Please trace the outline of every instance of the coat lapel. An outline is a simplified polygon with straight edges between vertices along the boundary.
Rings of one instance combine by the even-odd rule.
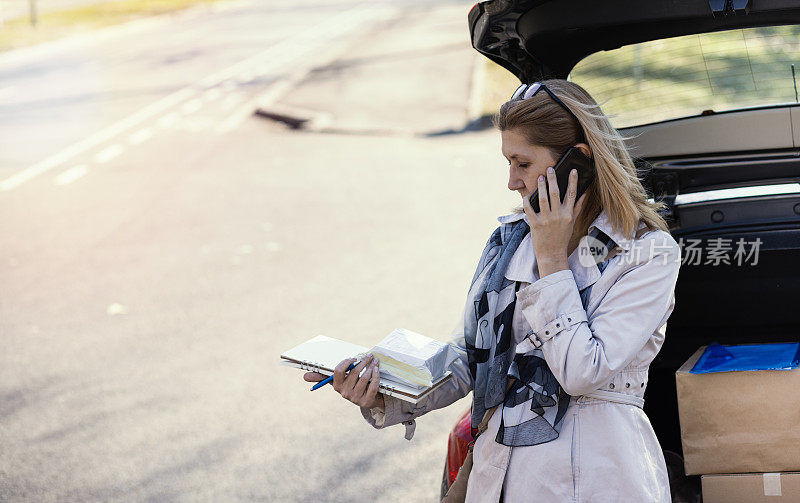
[[[568,264],[579,290],[582,291],[594,284],[600,278],[602,273],[597,264],[609,259],[621,251],[628,251],[632,245],[633,240],[625,237],[621,232],[616,232],[611,226],[605,211],[602,211],[589,227],[588,235],[579,242],[578,246],[568,258]],[[505,270],[505,278],[514,281],[532,283],[539,279],[535,272],[536,260],[535,254],[528,230],[508,262],[508,266]],[[527,224],[527,216],[523,213],[514,213],[497,218],[500,223],[507,224],[523,219]]]

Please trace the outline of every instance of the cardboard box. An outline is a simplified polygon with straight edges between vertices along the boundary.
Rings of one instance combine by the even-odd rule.
[[[789,472],[785,473],[764,473],[742,474],[706,475],[701,476],[703,503],[720,503],[791,502],[795,503],[800,501],[800,472]]]
[[[706,349],[703,345],[676,373],[678,404],[685,468],[687,475],[780,472],[800,471],[800,369],[784,370],[737,371],[695,374],[689,372]]]

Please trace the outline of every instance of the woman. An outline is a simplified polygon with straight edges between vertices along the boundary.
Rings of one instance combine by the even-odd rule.
[[[353,359],[341,361],[334,374],[334,387],[343,397],[360,406],[365,419],[376,428],[405,423],[407,440],[413,436],[416,417],[450,404],[473,391],[472,425],[475,429],[488,409],[499,406],[473,448],[473,466],[467,489],[466,502],[671,501],[665,460],[651,425],[642,408],[649,366],[663,344],[667,319],[674,308],[674,289],[680,264],[680,250],[658,212],[662,203],[649,202],[623,141],[591,96],[577,84],[562,80],[549,80],[521,87],[496,115],[495,124],[501,133],[503,154],[509,161],[508,188],[521,194],[523,205],[512,214],[498,218],[501,224],[488,240],[474,276],[462,318],[450,341],[461,357],[450,366],[455,378],[416,405],[377,393],[376,364],[367,359],[345,376],[344,371]],[[576,203],[577,176],[573,169],[563,203],[559,200],[556,178],[550,167],[573,145],[593,159],[598,176]],[[538,189],[540,212],[534,212],[527,198]],[[304,379],[315,382],[325,376],[309,372]]]

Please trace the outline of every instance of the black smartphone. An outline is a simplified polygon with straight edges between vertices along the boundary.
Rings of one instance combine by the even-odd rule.
[[[577,201],[588,188],[594,180],[596,175],[596,170],[592,159],[587,156],[577,147],[571,147],[557,162],[554,169],[560,192],[560,201],[563,202],[566,195],[569,179],[569,174],[572,169],[576,169],[578,174],[577,189],[575,201]],[[540,212],[538,189],[529,197],[529,201],[533,209],[536,213]],[[549,184],[546,177],[545,182],[547,193],[549,199]]]

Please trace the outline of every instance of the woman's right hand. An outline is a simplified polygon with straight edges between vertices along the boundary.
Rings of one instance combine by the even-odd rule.
[[[334,370],[332,385],[337,392],[341,394],[344,398],[361,407],[369,408],[385,406],[383,394],[378,392],[379,386],[379,361],[370,354],[347,374],[344,373],[351,363],[355,362],[358,358],[348,358],[339,363]],[[315,372],[307,372],[304,376],[304,381],[319,382],[328,376]],[[365,367],[368,368],[360,378],[359,375]]]

